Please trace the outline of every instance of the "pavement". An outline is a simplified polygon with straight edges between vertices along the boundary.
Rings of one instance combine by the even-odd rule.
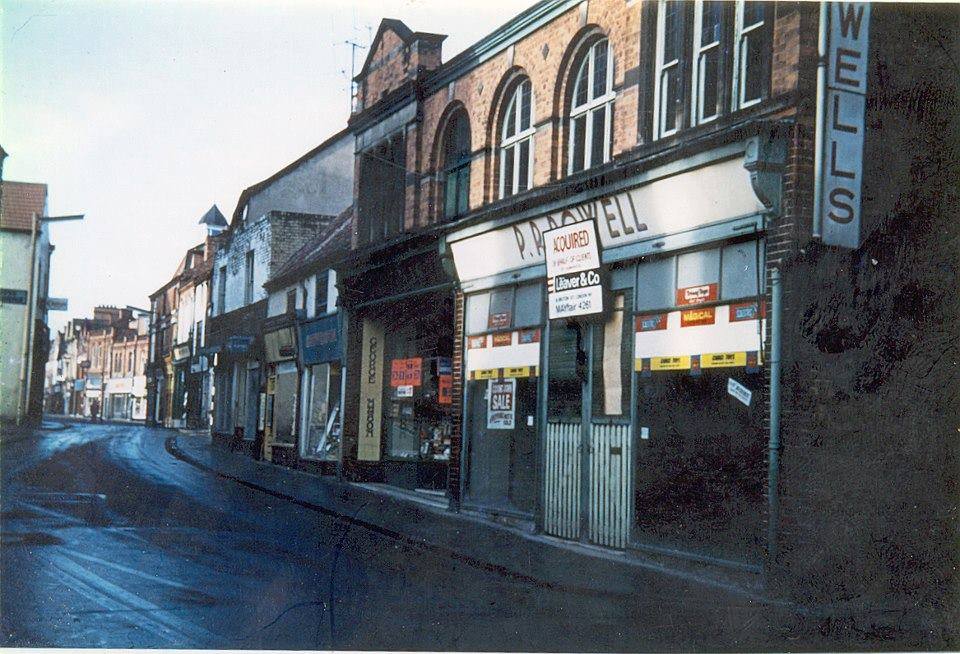
[[[166,447],[175,457],[218,476],[321,513],[337,517],[368,530],[467,564],[548,589],[590,594],[626,597],[634,595],[638,588],[648,587],[655,576],[661,584],[681,584],[692,589],[700,586],[724,592],[748,606],[783,616],[803,611],[799,608],[768,593],[762,574],[666,557],[657,557],[634,551],[627,553],[567,541],[499,523],[474,514],[447,510],[445,502],[375,484],[345,482],[257,460],[210,441],[209,436],[178,433],[167,438]]]

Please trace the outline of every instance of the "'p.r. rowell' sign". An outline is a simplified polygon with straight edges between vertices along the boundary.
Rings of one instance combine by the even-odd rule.
[[[603,309],[603,293],[600,271],[600,260],[596,225],[593,219],[563,226],[543,232],[547,278],[549,318],[554,319],[601,313]]]
[[[859,247],[861,227],[861,203],[868,62],[868,43],[870,19],[870,2],[826,2],[824,10],[829,12],[828,40],[825,60],[826,74],[824,94],[821,100],[824,105],[818,109],[823,117],[820,162],[821,195],[819,199],[820,215],[814,218],[819,222],[823,243],[850,248]]]

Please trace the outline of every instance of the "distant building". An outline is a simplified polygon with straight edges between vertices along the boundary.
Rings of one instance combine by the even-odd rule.
[[[39,422],[42,411],[43,386],[49,343],[46,306],[49,287],[50,256],[53,249],[45,223],[39,219],[47,214],[47,185],[40,183],[1,181],[0,186],[0,251],[2,258],[0,269],[0,403],[0,420],[7,422]]]
[[[204,352],[211,272],[215,254],[221,240],[220,234],[227,226],[226,219],[215,204],[198,221],[206,230],[206,240],[186,252],[171,280],[150,296],[151,311],[150,348],[148,371],[149,407],[149,422],[171,427],[205,428],[209,426],[209,410],[211,386],[208,359]]]

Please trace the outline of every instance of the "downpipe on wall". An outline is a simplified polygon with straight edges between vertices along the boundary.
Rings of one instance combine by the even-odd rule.
[[[768,559],[771,563],[776,559],[778,551],[779,525],[779,489],[780,418],[781,420],[780,401],[781,350],[782,324],[782,284],[779,268],[772,268],[770,272],[771,308],[770,387],[770,432],[768,444],[768,530],[767,537]]]

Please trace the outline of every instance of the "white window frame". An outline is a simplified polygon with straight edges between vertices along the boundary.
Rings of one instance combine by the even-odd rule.
[[[663,94],[662,81],[664,71],[671,67],[678,76],[680,72],[683,48],[680,49],[680,57],[664,62],[666,11],[666,0],[658,0],[657,14],[655,70],[654,83],[654,118],[653,133],[654,139],[668,137],[678,132],[682,126],[678,123],[672,130],[663,130],[662,127],[665,123],[665,108],[662,95]]]
[[[568,142],[568,175],[578,171],[574,171],[574,154],[576,138],[575,121],[580,117],[585,115],[584,164],[583,170],[608,162],[611,157],[612,123],[612,106],[616,96],[613,86],[613,75],[614,61],[611,42],[606,37],[593,42],[580,60],[573,78],[574,86],[571,95],[571,104],[568,122],[569,135]],[[595,61],[597,45],[606,41],[606,93],[592,98],[594,83]],[[605,123],[603,161],[595,162],[591,161],[594,117],[601,107],[604,111]],[[581,68],[588,65],[587,86],[587,101],[581,105],[575,105]]]
[[[737,0],[735,11],[735,30],[733,72],[733,79],[732,88],[736,90],[732,94],[732,110],[742,109],[759,103],[764,99],[764,95],[746,102],[743,98],[745,90],[746,76],[743,69],[747,64],[749,58],[745,56],[744,49],[750,35],[754,35],[764,29],[769,18],[765,13],[762,21],[749,25],[744,25],[745,2],[758,0]]]
[[[718,108],[713,116],[704,117],[704,90],[703,85],[704,79],[701,71],[705,54],[714,49],[719,52],[718,60],[722,61],[723,56],[722,47],[722,35],[723,21],[721,17],[721,36],[705,46],[701,44],[704,0],[696,0],[694,7],[693,46],[693,57],[691,95],[693,102],[693,110],[691,114],[692,125],[704,124],[716,120],[722,114]]]
[[[504,199],[506,188],[506,161],[508,156],[513,158],[513,175],[510,181],[511,195],[517,195],[519,186],[520,154],[522,142],[528,141],[528,177],[526,190],[533,188],[534,156],[534,135],[536,131],[534,119],[534,98],[532,84],[529,78],[524,78],[515,85],[505,113],[501,128],[499,184],[499,197]],[[522,88],[525,84],[530,86],[530,105],[529,128],[520,130],[521,120],[522,102],[520,101]],[[513,136],[506,136],[509,121],[513,121],[514,131]]]

